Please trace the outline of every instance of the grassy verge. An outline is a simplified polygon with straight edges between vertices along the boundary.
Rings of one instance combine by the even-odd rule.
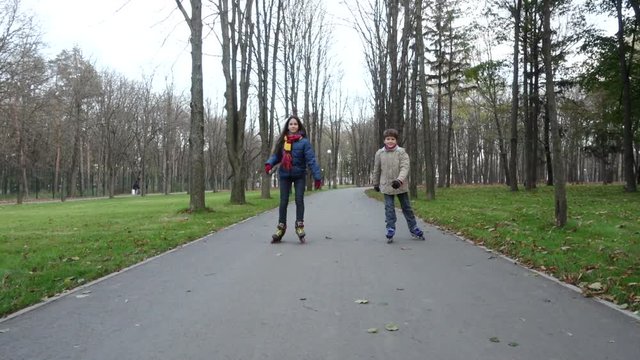
[[[567,188],[569,220],[565,228],[554,227],[554,196],[552,187],[542,186],[532,192],[522,191],[511,193],[505,186],[471,186],[436,189],[436,201],[425,201],[424,189],[412,204],[417,215],[423,219],[511,257],[523,264],[581,288],[585,296],[597,296],[632,311],[640,311],[640,193],[624,193],[620,186],[584,185],[572,185]],[[380,194],[368,191],[371,196],[381,198]]]
[[[205,201],[211,212],[189,214],[185,211],[189,203],[188,195],[154,195],[142,197],[127,196],[110,199],[25,204],[21,206],[10,205],[0,206],[0,316],[4,316],[41,300],[126,267],[274,207],[278,205],[278,191],[272,191],[272,199],[260,199],[260,192],[247,192],[247,205],[229,205],[229,193],[208,193]]]

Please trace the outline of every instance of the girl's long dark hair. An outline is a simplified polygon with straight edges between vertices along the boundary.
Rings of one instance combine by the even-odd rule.
[[[295,115],[290,115],[287,119],[284,124],[283,130],[276,141],[274,145],[274,154],[279,154],[283,151],[284,141],[284,136],[289,133],[288,127],[290,120],[295,119],[298,123],[299,127],[298,132],[302,137],[306,137],[306,130],[301,120]]]

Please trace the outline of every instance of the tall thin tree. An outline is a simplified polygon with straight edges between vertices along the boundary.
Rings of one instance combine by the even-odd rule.
[[[189,141],[190,153],[190,211],[199,211],[205,209],[205,184],[204,180],[205,176],[204,157],[204,117],[203,86],[202,55],[202,5],[201,0],[190,0],[191,6],[191,17],[182,4],[182,0],[176,0],[176,4],[182,13],[189,27],[191,33],[190,37],[191,49],[191,63],[192,67],[191,76],[191,115]]]
[[[548,104],[547,109],[550,122],[552,142],[552,156],[554,176],[555,202],[555,225],[562,228],[567,222],[567,209],[566,186],[564,164],[564,160],[558,122],[553,65],[551,54],[551,29],[550,25],[551,9],[551,0],[543,0],[543,16],[544,20],[543,29],[543,49],[542,49],[544,60],[546,83],[546,96]]]
[[[222,64],[226,83],[225,92],[225,105],[227,124],[226,140],[228,158],[232,169],[232,186],[230,200],[232,204],[246,204],[245,190],[246,184],[246,168],[247,162],[245,158],[245,128],[252,59],[251,53],[253,41],[253,33],[252,10],[253,0],[242,1],[238,0],[232,0],[230,8],[228,0],[219,0],[218,7],[220,18],[222,49]]]

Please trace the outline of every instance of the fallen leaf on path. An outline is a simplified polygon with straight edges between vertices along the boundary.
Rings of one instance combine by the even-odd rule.
[[[377,333],[378,331],[378,329],[376,328],[371,328],[367,329],[367,332],[370,333]]]
[[[516,342],[509,342],[508,345],[512,347],[517,347],[519,344]]]
[[[91,292],[92,291],[85,291],[80,294],[76,295],[76,298],[84,298],[89,296]]]
[[[4,328],[6,329],[0,329],[0,333],[4,333],[9,332],[10,329],[8,328]]]
[[[364,299],[359,299],[355,300],[355,303],[362,304],[368,304],[369,302],[368,300]]]
[[[495,337],[492,337],[489,339],[491,342],[498,343],[500,342],[499,338],[494,336]]]
[[[390,323],[385,325],[385,329],[389,331],[398,331],[399,329],[399,328],[396,324],[392,323]]]

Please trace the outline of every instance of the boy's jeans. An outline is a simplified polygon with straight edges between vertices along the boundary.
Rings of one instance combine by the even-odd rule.
[[[405,218],[408,226],[410,230],[415,228],[417,224],[414,213],[413,212],[410,203],[408,192],[404,192],[406,193],[397,194],[398,199],[399,199],[402,211]],[[385,206],[385,213],[386,227],[395,229],[396,221],[397,220],[396,215],[394,204],[394,195],[384,194]]]
[[[289,197],[293,183],[295,192],[296,214],[296,221],[304,221],[304,205],[305,175],[294,177],[280,177],[279,182],[280,195],[279,218],[279,223],[287,224],[287,209],[289,201]]]

